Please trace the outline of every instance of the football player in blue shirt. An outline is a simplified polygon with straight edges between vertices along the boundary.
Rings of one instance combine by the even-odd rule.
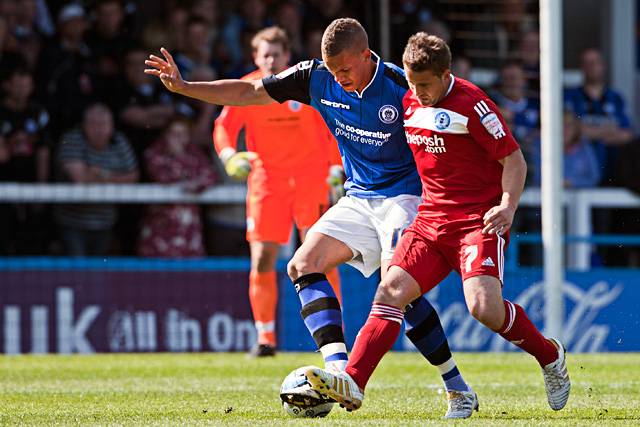
[[[408,88],[402,69],[384,61],[369,49],[367,33],[356,19],[342,18],[333,21],[324,32],[321,46],[323,61],[313,60],[303,61],[277,75],[254,81],[222,80],[207,82],[183,81],[170,53],[162,48],[163,59],[152,54],[146,62],[150,68],[144,72],[157,76],[170,91],[218,105],[257,105],[294,100],[310,105],[319,111],[338,142],[346,177],[346,196],[324,214],[309,231],[305,240],[288,265],[288,273],[294,284],[302,305],[301,314],[321,353],[328,369],[343,370],[347,361],[347,351],[343,333],[340,305],[323,272],[347,262],[369,277],[380,267],[382,276],[386,273],[396,244],[403,230],[414,220],[420,200],[421,185],[413,157],[404,135],[402,100]],[[426,299],[420,298],[407,307],[405,315],[408,337],[433,366],[437,367],[444,381],[448,399],[447,418],[468,418],[477,404],[477,396],[464,381],[453,359],[437,313]],[[291,141],[301,145],[305,141]]]

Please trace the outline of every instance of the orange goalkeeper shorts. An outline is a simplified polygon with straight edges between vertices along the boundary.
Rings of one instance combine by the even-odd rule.
[[[326,180],[326,176],[304,175],[293,177],[275,177],[264,174],[252,174],[248,183],[247,206],[247,241],[255,241],[274,242],[285,245],[289,240],[293,224],[302,229],[311,227],[329,207],[329,190]]]

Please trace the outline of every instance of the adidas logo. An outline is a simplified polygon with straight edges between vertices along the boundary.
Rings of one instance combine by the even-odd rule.
[[[485,266],[495,267],[495,265],[491,257],[487,257],[482,263],[482,264],[480,265]]]

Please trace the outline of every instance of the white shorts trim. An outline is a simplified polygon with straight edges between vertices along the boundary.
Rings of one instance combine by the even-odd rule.
[[[367,199],[350,196],[343,197],[320,218],[310,229],[309,233],[318,232],[334,238],[346,244],[353,252],[353,259],[346,263],[357,269],[366,277],[371,276],[380,266],[382,261],[391,259],[396,245],[403,230],[407,228],[413,221],[417,213],[417,208],[421,201],[420,196],[408,195],[400,195],[391,198],[375,199]]]

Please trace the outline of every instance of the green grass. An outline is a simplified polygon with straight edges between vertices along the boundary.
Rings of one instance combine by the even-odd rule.
[[[267,360],[251,360],[240,354],[189,354],[58,356],[0,356],[0,425],[246,425],[250,426],[309,425],[442,425],[446,402],[439,389],[441,384],[435,369],[427,367],[419,355],[410,353],[392,353],[385,358],[371,380],[363,408],[349,414],[337,406],[325,420],[297,420],[289,418],[280,407],[278,392],[281,381],[288,372],[299,366],[320,363],[318,354],[285,353]],[[640,424],[640,354],[569,355],[569,367],[573,385],[571,397],[565,409],[556,413],[547,407],[541,373],[533,359],[524,354],[462,354],[455,355],[460,368],[479,395],[480,411],[470,420],[446,423],[472,425],[606,425]]]

